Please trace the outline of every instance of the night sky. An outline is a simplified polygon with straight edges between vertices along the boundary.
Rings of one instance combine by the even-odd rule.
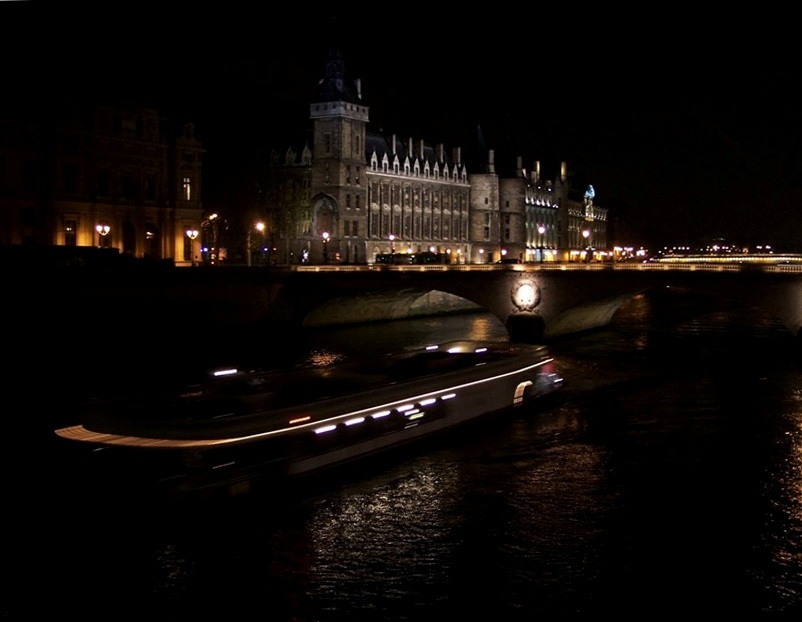
[[[610,13],[573,23],[580,10],[567,5],[549,15],[535,11],[475,19],[463,9],[427,21],[410,15],[315,16],[313,10],[279,17],[247,12],[153,25],[149,20],[108,20],[105,30],[90,21],[53,31],[25,18],[3,42],[5,57],[20,60],[5,72],[8,93],[43,94],[52,102],[64,97],[130,98],[194,122],[206,149],[203,178],[212,193],[231,170],[274,145],[282,150],[309,129],[308,107],[332,45],[341,49],[348,74],[362,79],[364,101],[370,108],[370,130],[472,151],[480,140],[495,151],[499,168],[521,156],[526,167],[539,160],[545,176],[551,178],[565,160],[576,186],[595,185],[597,204],[607,208],[618,242],[637,245],[700,244],[719,237],[736,244],[769,243],[779,250],[802,250],[802,108],[796,33],[791,30],[791,18],[773,13],[701,16],[672,4],[672,14],[659,20],[639,14],[617,19]],[[48,42],[48,54],[24,53],[43,39]],[[34,3],[8,3],[23,15]]]

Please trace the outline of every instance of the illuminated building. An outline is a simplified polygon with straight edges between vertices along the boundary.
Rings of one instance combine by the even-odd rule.
[[[0,244],[39,247],[65,247],[77,250],[101,247],[129,257],[159,260],[169,259],[189,266],[200,251],[201,241],[187,235],[186,231],[197,231],[201,224],[201,158],[203,150],[190,123],[172,133],[168,120],[157,110],[131,104],[112,106],[89,104],[61,109],[51,118],[0,118]]]

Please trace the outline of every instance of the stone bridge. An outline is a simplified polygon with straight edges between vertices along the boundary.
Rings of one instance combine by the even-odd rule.
[[[130,335],[161,338],[184,334],[208,333],[209,326],[241,326],[286,321],[309,326],[403,318],[466,306],[466,300],[494,314],[507,328],[513,341],[537,342],[605,326],[624,302],[639,294],[666,288],[679,288],[761,309],[783,323],[797,337],[802,325],[802,266],[786,265],[756,267],[735,265],[685,266],[641,264],[539,265],[518,264],[475,266],[301,266],[290,269],[234,268],[177,268],[158,270],[51,272],[34,279],[27,276],[10,279],[19,287],[12,310],[20,314],[15,320],[22,329],[34,317],[38,332],[43,317],[87,338],[91,345],[126,329]]]
[[[512,340],[535,342],[605,326],[624,302],[639,294],[670,288],[699,293],[745,306],[760,308],[783,323],[794,336],[798,336],[802,325],[802,266],[756,266],[723,265],[713,266],[627,265],[566,265],[546,268],[526,265],[501,266],[488,269],[430,269],[426,267],[349,272],[312,271],[299,273],[286,283],[282,295],[306,323],[326,324],[375,319],[373,313],[384,313],[386,317],[397,317],[416,312],[416,305],[423,310],[430,301],[433,292],[444,292],[476,304],[496,316],[507,327]]]

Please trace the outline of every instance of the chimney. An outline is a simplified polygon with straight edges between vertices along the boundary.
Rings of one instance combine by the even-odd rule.
[[[453,149],[453,159],[455,163],[460,164],[461,164],[461,147],[457,147]]]
[[[413,155],[413,140],[411,136],[408,140],[408,156],[411,160],[414,156]]]
[[[392,153],[395,155],[397,153],[396,140],[396,134],[392,134]]]
[[[517,156],[516,165],[516,170],[520,172],[523,168],[522,158],[521,156]]]
[[[488,173],[491,174],[495,174],[494,157],[494,151],[495,150],[491,149],[488,152]]]
[[[361,78],[356,78],[354,82],[356,87],[358,100],[359,98],[360,102],[362,98],[361,85]]]
[[[420,141],[420,149],[419,156],[422,160],[424,157],[424,141],[422,138]]]
[[[438,155],[438,159],[441,163],[445,161],[445,152],[443,143],[439,143],[437,147]]]

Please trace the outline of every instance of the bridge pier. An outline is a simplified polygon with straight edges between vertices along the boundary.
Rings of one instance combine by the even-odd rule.
[[[543,338],[545,330],[545,324],[542,317],[536,314],[517,314],[508,316],[505,325],[511,341],[525,343],[540,343]]]

